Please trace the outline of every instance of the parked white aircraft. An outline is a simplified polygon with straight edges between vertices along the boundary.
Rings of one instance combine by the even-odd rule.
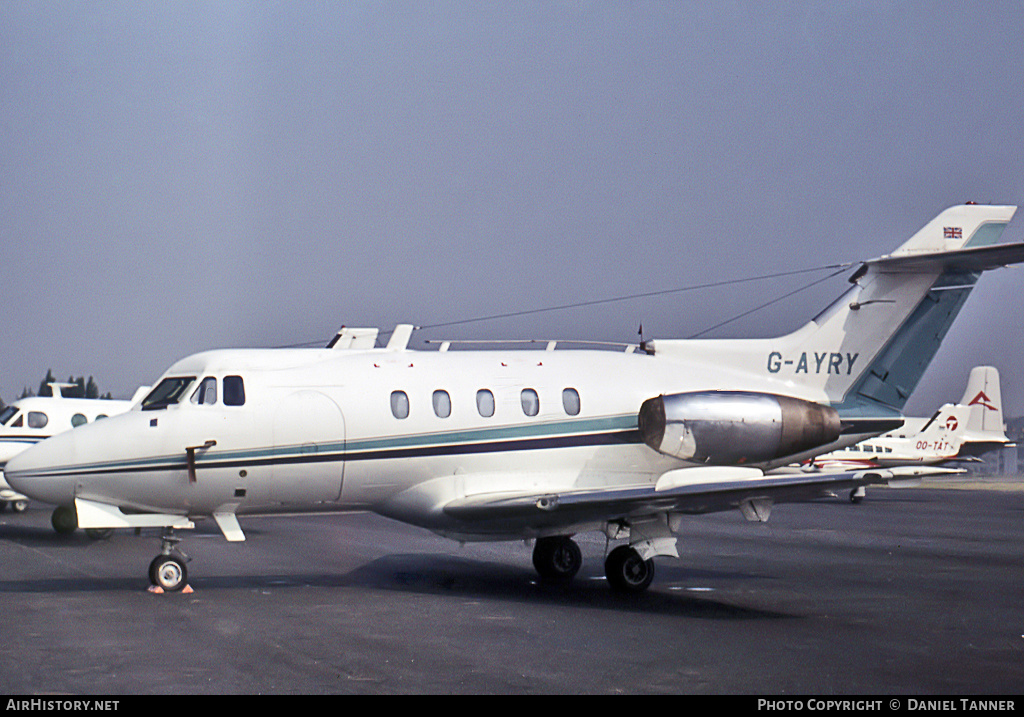
[[[982,453],[1011,444],[1004,431],[998,370],[990,366],[977,366],[971,370],[963,398],[956,404],[945,404],[929,418],[907,417],[902,428],[807,460],[804,464],[807,469],[847,470],[908,465],[942,465],[957,461],[976,461]],[[850,493],[851,502],[858,502],[865,496],[865,488],[859,487]]]
[[[9,503],[15,512],[23,512],[28,506],[28,497],[13,490],[5,481],[3,470],[7,461],[27,448],[53,435],[94,421],[125,412],[148,392],[149,387],[140,388],[132,401],[74,398],[64,397],[62,389],[71,388],[74,384],[50,383],[52,396],[32,396],[23,398],[6,407],[0,415],[0,510]],[[62,533],[74,530],[74,512],[66,509],[54,512],[53,527]]]
[[[409,351],[410,326],[398,326],[385,348],[373,348],[377,331],[343,329],[328,349],[226,350],[195,354],[172,365],[137,409],[44,441],[8,462],[8,481],[27,496],[76,509],[81,527],[162,527],[162,550],[150,565],[150,582],[166,590],[185,585],[187,559],[177,551],[174,529],[194,527],[193,519],[212,516],[228,540],[244,540],[236,515],[310,510],[366,509],[461,541],[535,539],[534,564],[544,577],[568,579],[580,568],[580,552],[571,535],[596,530],[626,542],[608,553],[605,568],[610,585],[625,592],[645,590],[652,580],[655,556],[676,555],[676,534],[686,516],[737,508],[750,520],[766,520],[774,503],[801,500],[927,470],[922,467],[770,475],[766,472],[901,426],[901,410],[982,271],[1024,260],[1024,243],[996,243],[1017,207],[968,205],[946,209],[891,254],[865,262],[851,277],[851,289],[803,328],[779,338],[740,340],[656,340],[635,351],[569,350],[463,350]]]

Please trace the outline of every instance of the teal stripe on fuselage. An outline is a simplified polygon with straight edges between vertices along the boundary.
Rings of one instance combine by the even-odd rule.
[[[637,418],[634,413],[624,416],[531,424],[526,424],[480,429],[470,429],[450,432],[417,434],[354,440],[347,443],[346,453],[357,453],[363,451],[377,451],[398,448],[408,448],[457,444],[497,442],[543,437],[564,436],[631,430],[637,429]]]
[[[211,452],[196,455],[196,465],[208,468],[246,465],[297,462],[319,462],[335,460],[358,460],[363,457],[385,457],[392,453],[405,453],[419,449],[433,449],[434,454],[465,452],[469,448],[476,450],[501,451],[503,445],[508,444],[504,450],[521,450],[520,444],[524,441],[565,438],[569,440],[611,434],[626,434],[637,429],[636,414],[618,416],[502,426],[492,428],[368,438],[315,444],[315,451],[308,444]],[[84,464],[37,473],[25,472],[25,476],[42,475],[52,476],[85,473],[146,472],[165,470],[182,470],[187,466],[184,453],[176,455]]]

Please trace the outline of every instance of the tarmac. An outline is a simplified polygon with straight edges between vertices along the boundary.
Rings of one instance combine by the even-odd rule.
[[[624,597],[611,592],[603,576],[604,536],[578,535],[585,563],[575,581],[561,587],[540,582],[532,568],[530,546],[520,543],[461,544],[367,513],[242,518],[247,541],[227,544],[211,520],[182,533],[192,593],[148,593],[147,565],[160,549],[157,534],[122,531],[107,540],[58,535],[50,528],[50,507],[33,503],[25,513],[0,512],[0,611],[4,624],[0,650],[0,695],[420,694],[991,695],[1019,695],[1024,678],[1024,480],[949,479],[910,489],[873,488],[857,506],[842,498],[776,506],[768,524],[747,523],[738,512],[688,518],[679,542],[680,559],[658,558],[654,585],[642,596]]]

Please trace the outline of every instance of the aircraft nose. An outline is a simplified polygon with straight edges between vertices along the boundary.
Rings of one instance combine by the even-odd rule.
[[[70,432],[44,440],[23,451],[9,460],[4,467],[4,475],[9,485],[15,490],[37,501],[60,505],[70,505],[74,500],[76,477],[68,473],[66,468],[62,471],[60,466],[66,466],[72,448]]]

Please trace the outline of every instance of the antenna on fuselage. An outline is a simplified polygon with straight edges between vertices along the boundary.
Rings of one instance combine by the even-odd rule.
[[[642,322],[640,322],[638,333],[640,341],[639,342],[639,348],[641,352],[646,353],[653,353],[653,351],[648,351],[643,335],[643,329]]]
[[[394,329],[386,347],[387,351],[403,351],[407,349],[413,332],[416,327],[411,324],[399,324]]]
[[[325,347],[329,349],[367,349],[374,348],[379,331],[377,328],[350,328],[343,325]]]

